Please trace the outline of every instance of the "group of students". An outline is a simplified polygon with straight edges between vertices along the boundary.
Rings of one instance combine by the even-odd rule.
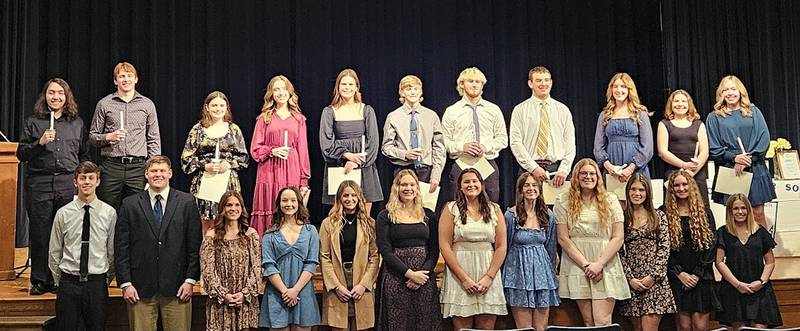
[[[398,87],[401,106],[387,116],[381,140],[374,109],[362,101],[358,76],[351,68],[338,73],[330,106],[324,108],[319,130],[320,147],[326,164],[322,189],[323,203],[333,208],[319,230],[307,224],[310,169],[306,124],[293,84],[283,75],[269,81],[248,152],[244,136],[232,119],[231,104],[223,92],[211,92],[203,103],[199,122],[191,129],[181,156],[182,171],[192,176],[191,196],[168,187],[172,163],[162,153],[155,104],[135,90],[139,75],[129,62],[116,65],[113,77],[117,90],[99,101],[87,133],[68,83],[58,78],[47,81],[27,123],[17,156],[26,163],[26,203],[31,223],[32,295],[56,290],[60,273],[84,279],[81,241],[66,243],[63,239],[79,225],[59,229],[66,255],[53,248],[57,210],[71,202],[76,186],[80,195],[80,162],[88,160],[88,142],[101,148],[102,163],[90,172],[97,174],[97,201],[107,202],[126,231],[113,263],[91,265],[89,275],[114,275],[110,267],[116,264],[117,281],[131,307],[144,298],[178,297],[177,305],[191,300],[191,288],[202,270],[219,269],[217,275],[204,275],[208,292],[222,308],[209,311],[209,326],[222,325],[222,329],[253,327],[249,321],[260,316],[260,325],[275,327],[321,323],[343,328],[408,323],[388,329],[411,328],[433,316],[453,316],[455,327],[490,325],[509,303],[518,324],[540,326],[549,306],[558,305],[561,296],[577,299],[586,324],[608,324],[614,299],[637,298],[639,292],[666,297],[665,279],[677,279],[689,290],[708,280],[704,268],[671,268],[666,277],[652,262],[664,259],[666,243],[649,244],[666,237],[659,219],[666,219],[673,252],[682,245],[714,251],[713,220],[707,228],[706,160],[754,174],[746,213],[763,225],[763,204],[775,195],[763,157],[770,137],[761,111],[751,103],[744,85],[734,76],[725,76],[718,86],[714,110],[703,124],[688,92],[679,89],[671,94],[657,130],[657,150],[669,169],[666,175],[686,179],[685,193],[696,187],[698,192],[665,205],[666,218],[651,210],[648,165],[653,154],[653,135],[647,110],[640,102],[634,82],[625,72],[612,76],[606,92],[607,104],[598,117],[593,160],[580,160],[567,181],[575,155],[575,127],[568,107],[550,96],[553,81],[548,69],[537,66],[527,74],[532,96],[513,108],[508,134],[502,110],[482,97],[486,77],[477,67],[461,71],[455,85],[461,99],[446,109],[440,121],[436,112],[422,106],[422,81],[413,75],[402,77]],[[456,198],[439,211],[441,220],[420,206],[420,182],[433,193],[439,185],[446,159],[485,158],[495,171],[486,178],[454,162],[448,179]],[[221,201],[195,199],[205,174],[229,174],[228,191],[241,191],[237,172],[247,167],[251,157],[258,165],[252,210],[247,212],[240,194],[227,192]],[[509,145],[523,171],[514,205],[505,214],[493,203],[499,201],[499,173],[495,158]],[[371,202],[384,200],[375,162],[379,151],[397,167],[386,210],[371,220]],[[702,329],[715,305],[681,304],[684,296],[675,294],[681,327]],[[305,299],[316,264],[321,264],[326,288],[321,318],[312,299]],[[603,191],[603,177],[628,183],[628,201],[644,201],[622,211],[615,198]],[[346,181],[335,194],[328,194],[328,171],[337,167],[361,172],[360,185]],[[642,316],[640,324],[654,323],[649,316],[672,312],[670,307],[650,307],[670,300],[643,300],[650,306],[634,305],[624,310],[633,316]],[[551,213],[538,197],[544,181],[555,187],[570,184],[570,193],[558,199]],[[250,312],[247,319],[231,313],[253,304],[262,275],[269,283],[260,315]],[[439,249],[448,266],[440,299],[436,295],[433,270]],[[182,279],[163,280],[147,266],[182,269]],[[661,246],[645,262],[627,261],[625,251],[632,245],[637,253]],[[720,320],[773,325],[776,319],[734,315]],[[175,301],[148,301],[148,313],[169,312]],[[413,304],[409,311],[398,311],[397,306],[434,298],[442,305]],[[246,273],[249,278],[233,285],[221,285],[232,274]],[[187,238],[176,246],[164,238],[174,231]],[[765,293],[753,285],[734,287],[742,293]],[[556,268],[555,237],[563,250],[560,268]],[[770,262],[766,264],[761,286],[769,289]],[[728,197],[714,192],[714,202],[726,203]],[[156,281],[156,285],[137,284],[136,278]],[[137,219],[147,219],[149,226],[135,225]],[[357,316],[354,326],[342,314]],[[175,217],[202,221],[170,222]],[[743,232],[732,231],[745,238],[741,246],[750,244]],[[176,214],[173,203],[180,203],[181,212]],[[380,253],[385,270],[378,271]],[[49,248],[52,273],[47,270]],[[379,315],[356,313],[366,309]],[[194,211],[183,205],[190,200]]]

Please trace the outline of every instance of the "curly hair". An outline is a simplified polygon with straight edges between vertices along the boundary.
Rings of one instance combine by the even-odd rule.
[[[678,203],[672,183],[679,176],[685,178],[689,187],[689,195],[687,199],[689,207],[689,228],[692,239],[692,248],[696,251],[708,250],[714,242],[714,235],[712,231],[709,227],[708,216],[704,203],[696,182],[693,177],[683,170],[679,170],[670,175],[665,207],[668,221],[671,246],[674,251],[682,246],[683,242],[683,234],[680,217],[678,210]]]
[[[225,226],[226,220],[224,214],[225,205],[230,198],[236,198],[240,204],[242,211],[237,221],[239,228],[238,236],[242,237],[245,236],[249,227],[249,214],[246,209],[243,198],[240,193],[233,191],[228,191],[223,194],[218,204],[218,210],[216,218],[214,220],[213,228],[215,232],[215,240],[222,240],[226,232]]]
[[[459,218],[462,224],[467,224],[467,199],[464,193],[460,188],[461,183],[464,176],[469,173],[475,174],[476,175],[481,185],[481,191],[478,196],[477,199],[479,206],[481,216],[484,222],[489,223],[492,218],[492,207],[494,203],[490,201],[489,197],[485,190],[484,180],[478,171],[473,168],[469,168],[462,170],[457,181],[459,186],[454,195],[454,199],[459,212]]]
[[[641,112],[648,112],[647,108],[643,105],[642,105],[634,82],[629,74],[622,72],[614,75],[610,80],[607,88],[606,95],[607,102],[604,108],[603,123],[604,126],[608,124],[609,120],[613,117],[616,104],[616,102],[613,96],[613,85],[617,80],[621,80],[628,89],[627,103],[629,116],[637,125],[640,121],[639,116]]]
[[[424,219],[425,215],[419,183],[417,175],[410,169],[403,169],[397,173],[393,181],[388,201],[385,208],[388,212],[391,221],[394,223],[397,215],[397,211],[403,207],[403,203],[399,200],[399,191],[400,181],[406,176],[411,176],[414,180],[417,189],[417,193],[414,199],[412,208],[414,213],[414,217],[418,219]]]
[[[541,229],[547,229],[549,222],[548,208],[542,196],[542,181],[538,180],[531,172],[525,171],[518,179],[516,185],[515,204],[515,210],[517,221],[520,226],[524,226],[528,216],[525,207],[524,187],[528,179],[533,179],[539,190],[539,197],[537,197],[534,203],[534,211]]]
[[[570,183],[570,188],[568,194],[568,209],[567,207],[568,217],[567,224],[570,229],[577,221],[583,207],[583,201],[581,197],[581,191],[579,175],[580,169],[587,165],[592,166],[596,172],[597,178],[596,186],[593,191],[594,202],[597,206],[599,217],[599,224],[604,228],[610,225],[608,220],[610,212],[609,207],[606,202],[606,198],[607,194],[598,164],[593,160],[589,158],[583,158],[577,162],[573,168]]]
[[[640,173],[634,173],[627,182],[625,191],[626,197],[627,208],[623,211],[626,228],[633,227],[634,217],[634,209],[631,203],[630,191],[633,184],[638,183],[642,184],[645,188],[646,196],[642,205],[648,215],[647,223],[644,227],[643,230],[649,234],[658,234],[660,221],[653,206],[652,197],[652,187],[649,179]]]
[[[344,226],[344,210],[342,200],[342,196],[344,195],[345,189],[350,188],[354,191],[358,199],[356,207],[356,216],[359,228],[366,229],[369,240],[376,238],[374,222],[367,213],[365,198],[362,190],[358,184],[351,180],[344,180],[339,186],[336,193],[334,203],[326,219],[332,224],[332,233],[337,233],[342,231]]]
[[[286,191],[292,191],[295,193],[298,205],[298,208],[295,214],[295,219],[298,224],[305,224],[309,223],[309,210],[304,206],[300,190],[295,186],[287,186],[279,191],[276,197],[274,208],[272,224],[268,232],[272,232],[280,229],[285,219],[285,215],[281,209],[280,205],[282,194]]]
[[[264,98],[264,103],[262,107],[260,116],[268,126],[271,123],[272,115],[276,109],[277,103],[275,102],[273,89],[275,84],[279,81],[283,81],[286,86],[286,90],[289,95],[287,102],[287,107],[292,117],[299,120],[301,110],[298,103],[299,99],[293,85],[289,79],[281,74],[272,78],[269,82],[265,90]]]

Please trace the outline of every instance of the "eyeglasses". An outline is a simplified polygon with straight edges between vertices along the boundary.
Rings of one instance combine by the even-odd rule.
[[[597,172],[591,171],[581,171],[578,173],[579,177],[587,178],[585,177],[595,177],[597,176]]]

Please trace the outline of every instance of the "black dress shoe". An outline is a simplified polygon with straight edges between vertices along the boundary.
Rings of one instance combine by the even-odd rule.
[[[41,295],[48,292],[44,285],[38,284],[33,284],[29,290],[29,295]]]
[[[56,294],[58,290],[58,286],[57,286],[54,284],[49,284],[44,287],[46,291],[51,293]]]

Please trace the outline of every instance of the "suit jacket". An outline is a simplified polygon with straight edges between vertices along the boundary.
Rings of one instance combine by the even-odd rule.
[[[115,265],[118,285],[130,282],[135,286],[140,297],[149,298],[158,295],[166,297],[175,297],[180,286],[188,278],[200,280],[199,250],[202,239],[200,216],[193,196],[174,188],[170,188],[160,227],[155,224],[153,210],[150,203],[150,198],[147,190],[126,198],[121,205],[116,226],[115,249],[116,254]]]

